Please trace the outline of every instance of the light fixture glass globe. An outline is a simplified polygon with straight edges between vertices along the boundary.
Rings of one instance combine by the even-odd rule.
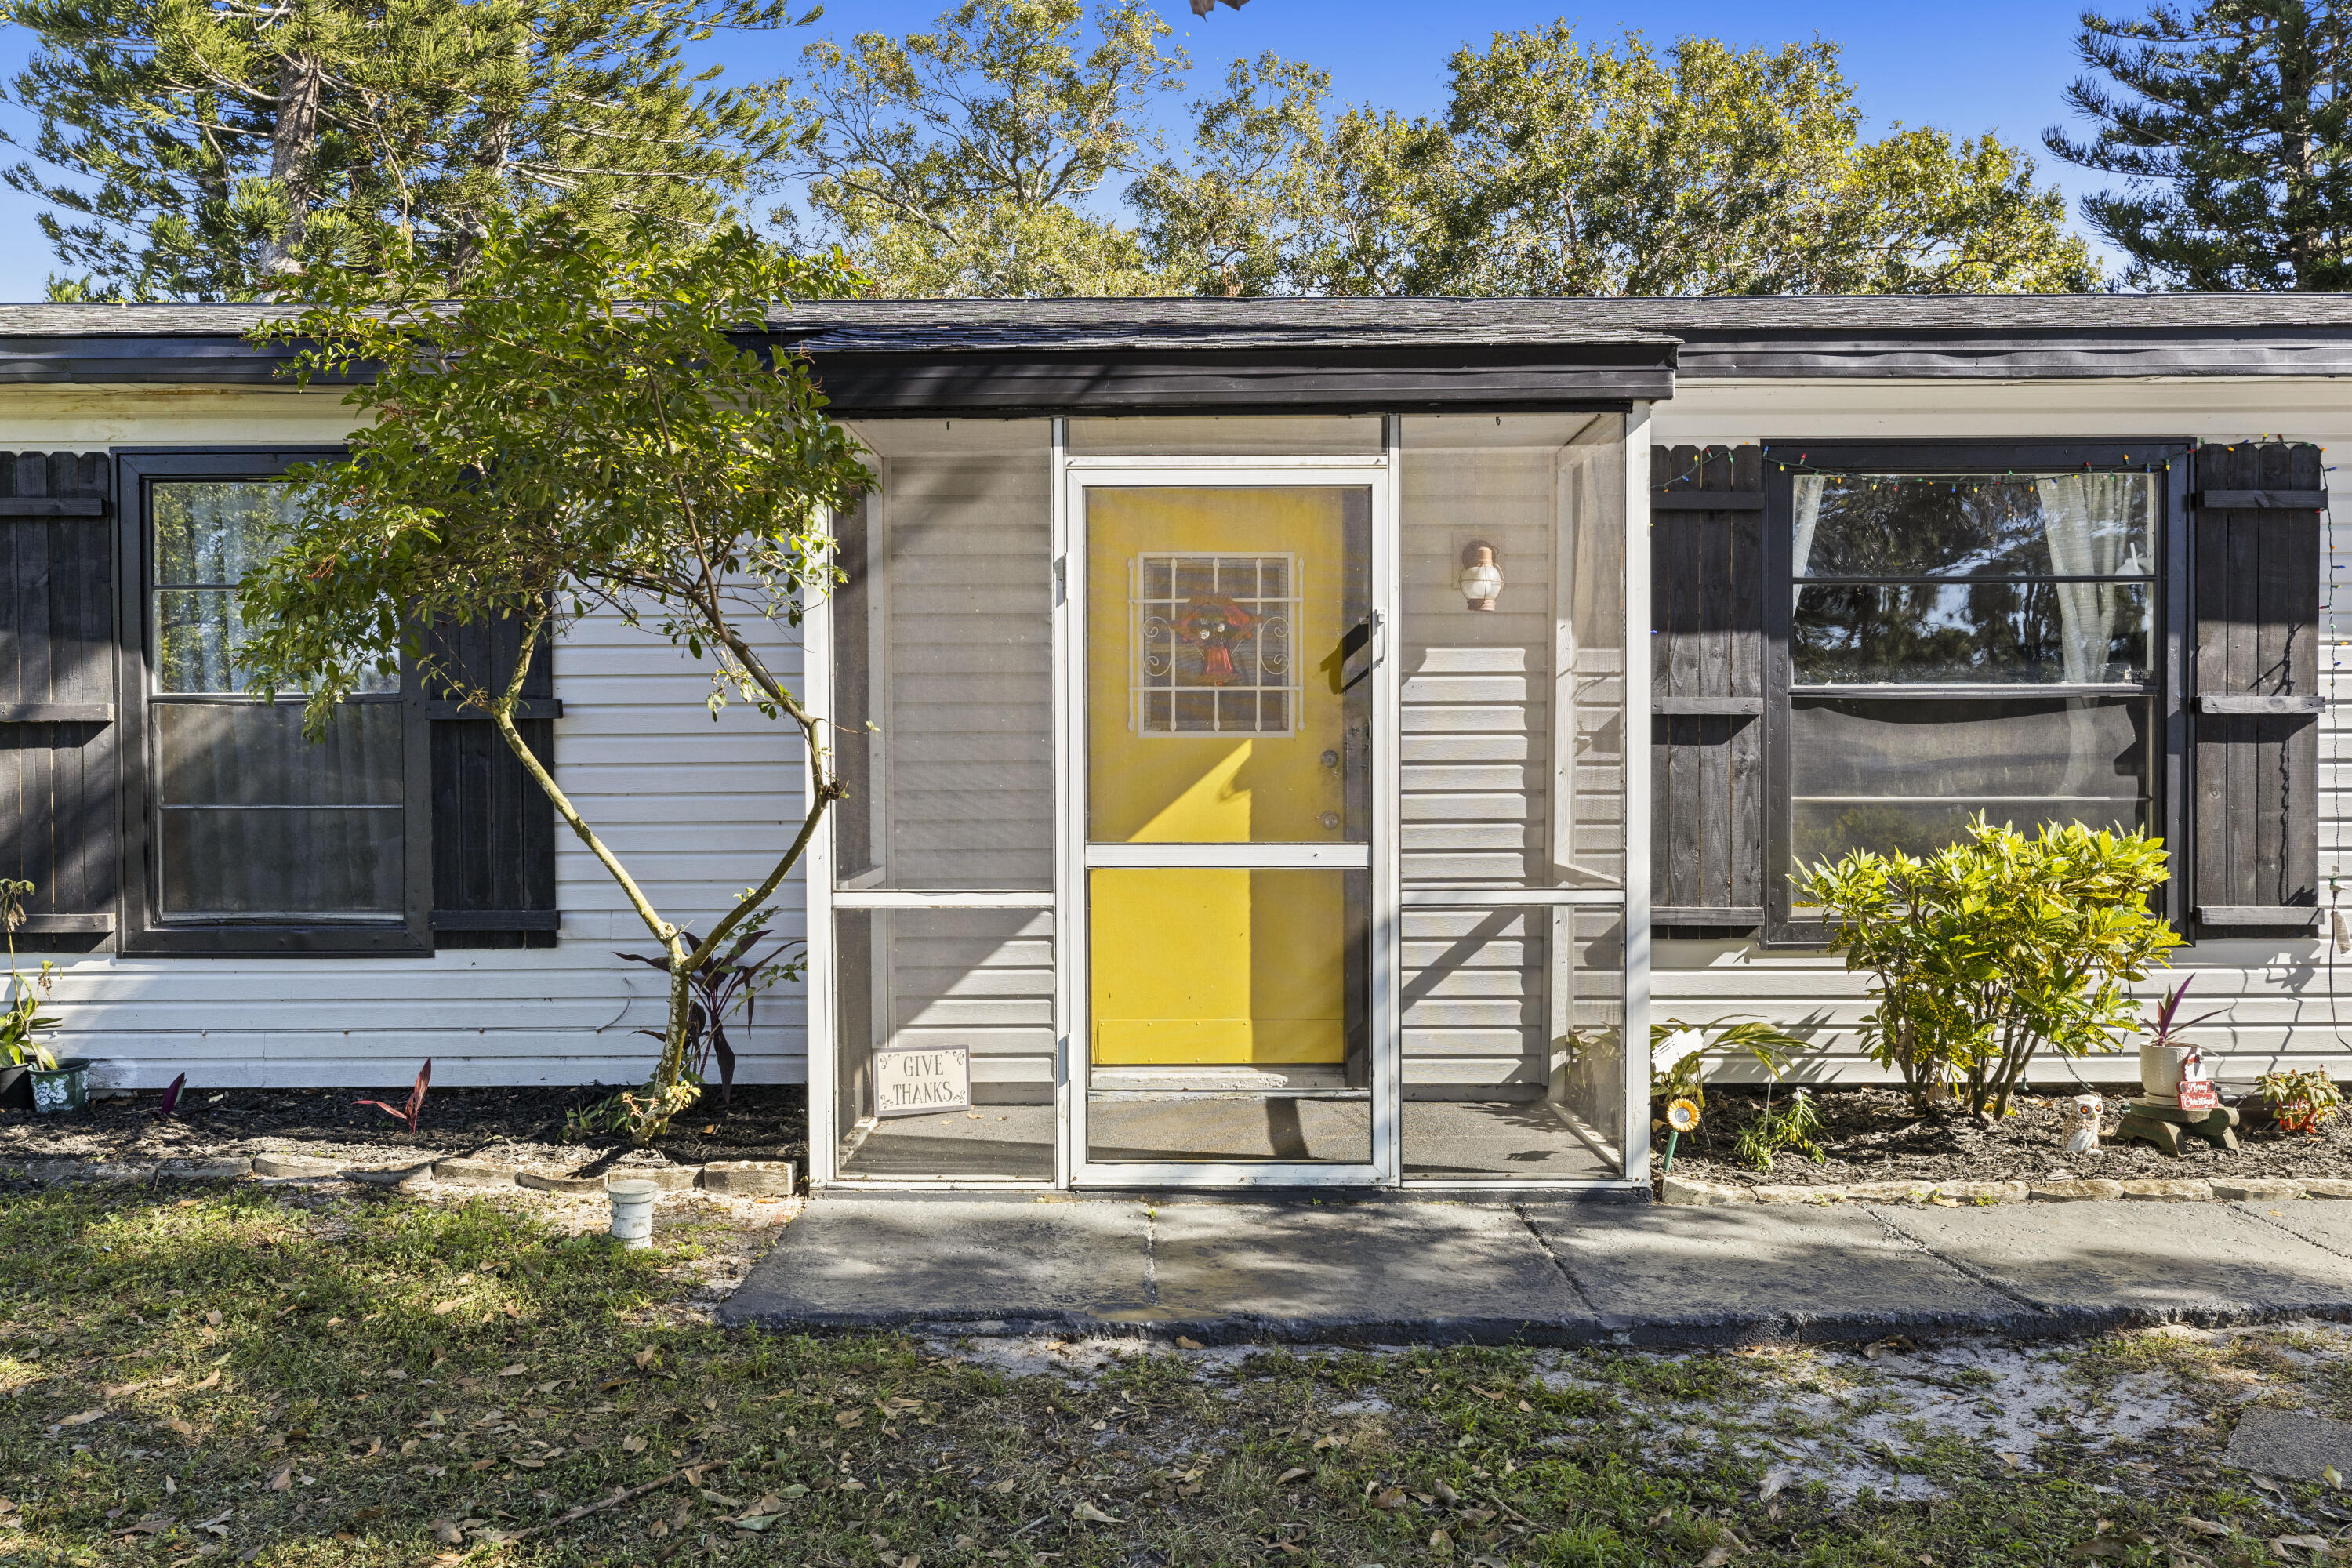
[[[1497,564],[1493,546],[1484,543],[1472,545],[1465,552],[1465,561],[1457,583],[1469,607],[1473,611],[1494,611],[1506,581]]]

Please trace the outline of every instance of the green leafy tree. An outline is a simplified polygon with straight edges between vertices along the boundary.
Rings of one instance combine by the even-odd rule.
[[[1417,255],[1439,232],[1423,169],[1444,144],[1444,132],[1426,121],[1363,108],[1326,118],[1328,72],[1270,54],[1233,64],[1222,95],[1194,104],[1194,142],[1184,163],[1162,159],[1127,189],[1145,248],[1171,288],[1212,294],[1393,295],[1410,291]]]
[[[2056,156],[2125,179],[2125,189],[2084,198],[2089,223],[2131,260],[2122,280],[2131,287],[2208,290],[2337,290],[2352,285],[2346,247],[2352,236],[2352,171],[2347,167],[2347,71],[2352,71],[2352,7],[2293,0],[2220,0],[2187,10],[2160,5],[2137,19],[2084,11],[2076,50],[2090,72],[2069,86],[2066,100],[2096,128],[2084,141],[2053,127],[2043,140]]]
[[[1861,851],[1815,865],[1793,879],[1801,903],[1819,906],[1832,931],[1829,952],[1845,954],[1848,969],[1871,972],[1874,1007],[1863,1037],[1874,1061],[1897,1068],[1916,1109],[1924,1112],[1931,1086],[1954,1087],[1972,1113],[2000,1117],[2042,1047],[2073,1058],[2116,1049],[2137,1023],[2137,1005],[2125,986],[2146,976],[2181,940],[2146,903],[2165,878],[2168,854],[2158,838],[2052,823],[2031,838],[1979,817],[1968,828],[1968,840],[1922,858]]]
[[[628,1100],[639,1136],[653,1136],[698,1092],[685,1074],[697,975],[761,915],[839,793],[822,725],[762,655],[765,632],[796,624],[801,593],[828,583],[826,517],[871,481],[845,433],[827,421],[803,362],[740,344],[737,334],[764,331],[771,302],[840,293],[855,283],[839,259],[794,260],[738,227],[693,248],[583,231],[560,211],[488,222],[469,296],[443,305],[439,268],[391,248],[389,268],[319,269],[306,279],[315,303],[256,330],[257,341],[295,344],[298,378],[354,374],[348,458],[295,469],[299,513],[278,552],[244,581],[243,676],[254,690],[308,692],[307,722],[320,728],[370,670],[390,670],[404,646],[427,679],[480,708],[574,834],[611,876],[666,955],[672,990],[663,1050],[646,1096]],[[798,730],[810,781],[803,820],[768,873],[697,940],[654,901],[525,744],[512,718],[532,648],[602,608],[708,664],[713,715],[732,698]],[[504,690],[467,687],[417,626],[516,618],[522,649]]]
[[[721,91],[681,67],[682,46],[718,28],[771,28],[786,23],[782,0],[303,0],[267,6],[186,0],[22,0],[12,15],[42,40],[14,84],[13,99],[38,121],[25,160],[5,172],[10,184],[51,205],[38,221],[68,274],[51,284],[55,297],[219,300],[265,296],[314,264],[372,265],[388,242],[460,273],[495,210],[563,204],[582,226],[618,235],[648,219],[680,232],[701,232],[757,190],[794,132],[773,88]]]
[[[925,33],[900,38],[861,33],[846,47],[823,41],[804,52],[811,72],[803,106],[815,128],[800,154],[818,231],[852,250],[884,295],[988,297],[1158,292],[1157,279],[1132,230],[1088,205],[1113,175],[1140,170],[1152,147],[1146,121],[1154,97],[1177,86],[1188,61],[1164,42],[1172,29],[1140,0],[1114,0],[1093,14],[1091,39],[1079,0],[967,0]],[[779,220],[794,225],[799,215],[780,208]]]
[[[1224,96],[1198,106],[1192,163],[1162,163],[1133,195],[1158,258],[1181,283],[1201,291],[1615,296],[1810,292],[2043,291],[2087,288],[2096,279],[2084,242],[2065,231],[2063,195],[2034,184],[2032,159],[1990,134],[1971,142],[1924,128],[1863,141],[1858,110],[1828,42],[1740,51],[1711,39],[1683,38],[1661,51],[1632,34],[1613,47],[1587,47],[1559,22],[1452,56],[1449,110],[1441,124],[1359,110],[1328,115],[1322,73],[1269,59],[1234,73]]]

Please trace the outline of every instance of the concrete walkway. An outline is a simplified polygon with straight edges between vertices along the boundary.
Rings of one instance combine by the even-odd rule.
[[[2036,1204],[1967,1208],[1875,1205],[1707,1208],[1585,1203],[1486,1205],[1397,1200],[1322,1204],[1129,1199],[966,1200],[827,1195],[815,1200],[720,1310],[722,1322],[795,1329],[956,1327],[956,1332],[1142,1333],[1202,1341],[1704,1344],[1787,1339],[1872,1340],[1893,1332],[2066,1334],[2137,1321],[2221,1322],[2300,1314],[2352,1318],[2352,1202]]]

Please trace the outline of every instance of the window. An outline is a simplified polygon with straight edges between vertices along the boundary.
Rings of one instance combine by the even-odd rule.
[[[2168,620],[2166,517],[2179,513],[2179,447],[2152,443],[2115,450],[2054,447],[1767,448],[1770,545],[1767,632],[1774,646],[1770,757],[1775,810],[1766,863],[1785,870],[1863,848],[1925,854],[1954,841],[1978,812],[2029,831],[2048,820],[2168,832],[2168,758],[2178,754],[2177,633]],[[1793,906],[1784,875],[1766,878],[1778,940],[1817,940],[1821,930]]]
[[[290,511],[284,468],[316,453],[134,453],[122,458],[124,604],[140,611],[127,616],[122,709],[133,724],[131,754],[142,760],[127,822],[126,883],[133,889],[130,952],[415,952],[426,949],[423,811],[430,792],[414,776],[427,762],[419,706],[404,699],[399,679],[377,677],[348,702],[321,739],[305,736],[299,700],[265,701],[244,691],[237,581],[264,558]]]
[[[1130,594],[1132,663],[1130,728],[1142,734],[1244,733],[1286,736],[1292,732],[1298,680],[1290,654],[1290,632],[1298,606],[1297,558],[1289,554],[1247,555],[1145,552],[1136,558]]]

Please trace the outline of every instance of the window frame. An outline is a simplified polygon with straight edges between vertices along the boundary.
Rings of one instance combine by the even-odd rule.
[[[1765,904],[1762,946],[1817,950],[1830,940],[1826,922],[1794,916],[1788,872],[1794,858],[1790,765],[1793,682],[1792,624],[1794,468],[1985,473],[2137,470],[2160,462],[2154,626],[2150,658],[2156,679],[2146,690],[2155,706],[2154,731],[2163,748],[2149,763],[2149,825],[2170,851],[2167,879],[2152,901],[2179,926],[2187,913],[2188,873],[2195,858],[2186,811],[2185,763],[2189,746],[2185,682],[2194,645],[2188,616],[2191,605],[2189,437],[2154,437],[2102,441],[1955,439],[1843,441],[1771,439],[1763,442],[1765,506],[1763,547]],[[1906,684],[1870,689],[1871,700],[1936,701],[1992,694],[1995,689],[1978,683]],[[2024,698],[2123,693],[2123,687],[2036,684],[2001,685],[1999,696]]]
[[[404,652],[399,693],[403,757],[403,914],[384,921],[244,921],[164,920],[157,909],[161,871],[155,854],[156,770],[150,715],[154,669],[154,546],[151,516],[152,487],[159,479],[266,480],[278,479],[294,464],[344,456],[341,446],[275,445],[263,447],[142,447],[114,449],[119,616],[118,704],[125,786],[121,796],[121,952],[187,956],[419,956],[432,953],[431,735],[410,658]]]

